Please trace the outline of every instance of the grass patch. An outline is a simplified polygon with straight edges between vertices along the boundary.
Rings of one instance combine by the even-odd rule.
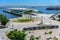
[[[33,19],[16,19],[18,20],[14,20],[14,22],[31,22],[35,20]]]

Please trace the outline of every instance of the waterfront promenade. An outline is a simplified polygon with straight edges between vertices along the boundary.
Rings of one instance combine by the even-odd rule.
[[[51,29],[45,30],[46,29],[42,30],[38,30],[26,31],[28,32],[26,33],[31,32],[27,37],[30,37],[30,35],[34,35],[36,37],[41,36],[40,40],[45,40],[50,37],[52,37],[52,38],[56,36],[58,39],[59,40],[60,40],[60,35],[59,37],[60,32],[59,29],[60,31],[60,22],[52,20],[49,18],[43,18],[43,20],[45,24],[49,24],[58,25],[59,27],[59,28],[55,29]],[[37,26],[37,24],[38,24],[42,21],[38,20],[40,21],[31,22],[25,23],[19,23],[13,22],[11,21],[7,24],[8,28],[0,29],[0,39],[3,40],[10,40],[6,37],[5,32],[8,32],[15,29],[20,30],[24,29],[22,28],[30,27]],[[52,31],[52,34],[50,35],[44,35],[45,32],[50,32],[48,31]],[[39,19],[40,19],[40,18],[39,17]]]

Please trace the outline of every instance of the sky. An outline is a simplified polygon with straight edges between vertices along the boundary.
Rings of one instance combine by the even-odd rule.
[[[60,5],[59,2],[60,4],[60,0],[0,0],[0,6],[51,6]]]

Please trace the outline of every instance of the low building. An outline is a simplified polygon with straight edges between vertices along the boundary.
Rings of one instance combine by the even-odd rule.
[[[60,12],[59,12],[55,14],[50,17],[51,19],[56,20],[60,20]]]

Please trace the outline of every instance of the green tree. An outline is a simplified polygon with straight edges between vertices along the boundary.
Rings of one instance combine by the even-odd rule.
[[[60,15],[58,15],[59,20],[57,21],[60,21]]]
[[[0,21],[2,25],[6,25],[6,24],[8,21],[7,17],[1,14],[0,15]]]
[[[23,31],[19,31],[15,29],[16,30],[10,31],[11,32],[7,34],[7,37],[12,40],[27,40],[25,38],[27,34]]]
[[[30,18],[32,18],[31,15],[33,11],[34,10],[28,10],[23,13],[26,14],[30,15]]]
[[[60,15],[58,15],[58,18],[60,18]]]

